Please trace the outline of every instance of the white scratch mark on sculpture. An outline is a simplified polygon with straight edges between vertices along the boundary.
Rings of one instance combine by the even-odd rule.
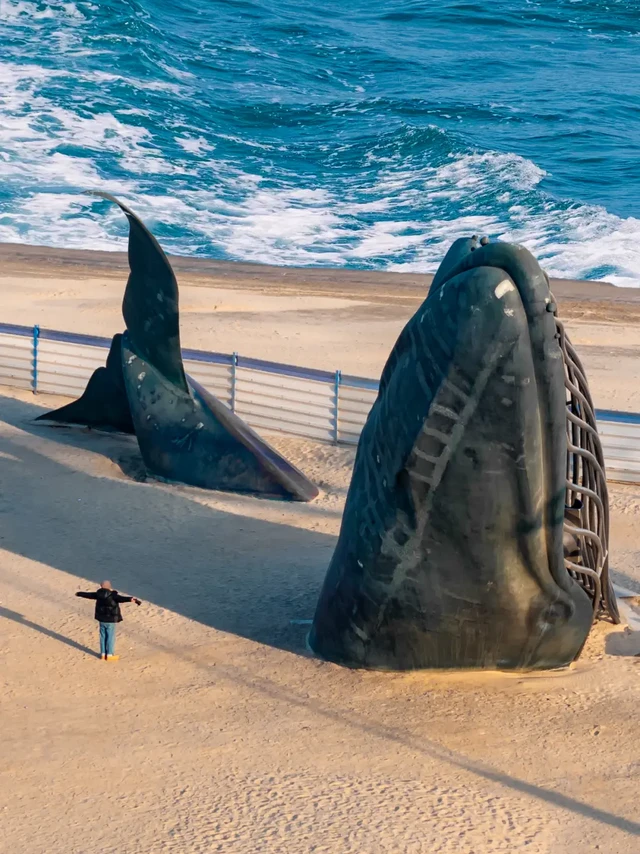
[[[423,475],[419,473],[414,470],[410,470],[408,476],[416,480],[424,483],[430,486],[433,486],[434,482],[433,478],[428,477]]]
[[[500,299],[509,292],[515,289],[515,285],[509,280],[505,279],[497,285],[494,291],[496,298]]]
[[[437,464],[439,460],[439,458],[425,453],[418,448],[414,447],[413,452],[415,456],[425,461],[430,463]]]
[[[145,378],[146,374],[146,372],[142,371],[138,376],[138,380],[141,381]]]
[[[351,626],[355,634],[364,642],[369,641],[369,635],[362,629],[352,622]]]

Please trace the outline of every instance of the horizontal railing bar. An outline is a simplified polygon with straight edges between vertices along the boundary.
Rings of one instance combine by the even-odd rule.
[[[314,380],[320,382],[329,382],[333,384],[335,377],[335,372],[330,372],[317,369],[305,368],[253,358],[238,356],[237,367],[250,369],[290,376],[303,379]]]
[[[39,335],[40,340],[46,340],[74,344],[104,348],[109,348],[112,339],[107,337],[65,332],[40,328]]]
[[[369,390],[376,392],[378,392],[379,383],[377,380],[370,378],[366,378],[344,374],[342,374],[341,382],[341,386],[345,387]]]
[[[613,423],[621,423],[639,425],[640,427],[640,413],[627,412],[608,410],[595,410],[596,422]]]
[[[329,430],[331,426],[330,416],[318,417],[311,415],[306,418],[304,417],[305,413],[300,413],[293,411],[274,408],[267,408],[245,403],[238,401],[237,408],[237,412],[243,419],[248,420],[254,417],[265,418],[272,420],[287,422],[293,425]]]
[[[326,384],[308,380],[295,379],[277,374],[257,373],[247,374],[247,368],[237,372],[236,382],[238,390],[242,388],[246,393],[256,389],[267,389],[276,394],[287,394],[297,396],[303,395],[318,401],[328,402],[332,400],[332,389]]]
[[[29,327],[13,324],[0,324],[0,334],[9,334],[17,336],[27,337],[31,338],[33,335],[33,327]]]
[[[232,355],[193,349],[182,349],[182,359],[198,363],[206,363],[221,364],[231,366],[233,359]]]
[[[340,373],[336,400],[336,372],[297,366],[250,357],[186,348],[181,352],[186,369],[218,396],[226,400],[234,387],[240,413],[251,422],[288,434],[309,437],[310,433],[324,440],[333,438],[345,444],[355,444],[378,392],[378,380]],[[81,352],[80,347],[108,349],[112,338],[12,324],[0,324],[0,348],[0,383],[24,386],[37,369],[33,354],[37,343],[37,364],[40,368],[38,390],[71,395],[82,393],[91,373],[103,362],[100,353]],[[595,412],[607,464],[614,479],[634,478],[638,480],[636,453],[640,458],[640,413],[603,410]],[[289,377],[299,382],[279,385],[274,377]],[[306,380],[316,384],[303,387]],[[243,371],[259,373],[245,375]]]
[[[327,405],[321,405],[308,400],[294,399],[290,397],[264,394],[259,391],[255,391],[249,396],[244,389],[239,389],[236,399],[238,408],[246,404],[262,406],[267,409],[277,409],[281,411],[301,411],[320,418],[330,417],[330,407]]]

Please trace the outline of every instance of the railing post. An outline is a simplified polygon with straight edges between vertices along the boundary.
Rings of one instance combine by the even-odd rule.
[[[32,349],[32,389],[34,394],[37,394],[38,384],[38,347],[40,331],[39,325],[35,325],[33,328]]]
[[[339,436],[339,395],[341,380],[341,371],[336,369],[334,381],[334,412],[333,435],[334,444],[338,444]]]
[[[236,383],[237,375],[238,353],[234,351],[232,355],[232,366],[231,389],[231,410],[234,414],[236,410]]]

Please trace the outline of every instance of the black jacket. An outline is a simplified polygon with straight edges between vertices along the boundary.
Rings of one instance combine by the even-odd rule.
[[[122,596],[115,590],[109,590],[101,587],[95,592],[77,592],[75,595],[82,598],[96,600],[95,613],[94,612],[95,619],[100,622],[117,623],[123,620],[120,607],[120,603],[127,603],[133,601],[133,597],[128,597]]]

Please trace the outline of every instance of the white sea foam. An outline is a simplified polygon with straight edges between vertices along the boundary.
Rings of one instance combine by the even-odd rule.
[[[470,189],[480,187],[486,183],[488,175],[495,180],[506,183],[512,188],[518,190],[531,190],[543,179],[546,173],[531,161],[512,153],[485,152],[480,154],[470,154],[451,158],[450,162],[436,169],[433,177],[435,182],[453,186],[466,192]]]
[[[427,229],[423,223],[396,221],[380,221],[367,228],[355,247],[349,250],[347,257],[351,260],[359,259],[363,260],[375,258],[387,258],[399,253],[422,246],[428,237]]]
[[[65,19],[69,22],[85,21],[86,17],[81,10],[75,3],[67,2],[56,2],[56,0],[50,0],[43,9],[40,4],[26,0],[19,0],[15,3],[11,0],[2,0],[1,9],[2,21],[6,23],[18,22],[17,23],[44,21],[59,19]]]
[[[458,217],[448,220],[430,221],[425,234],[428,242],[419,247],[411,260],[389,264],[388,269],[407,272],[431,272],[435,270],[447,245],[455,238],[473,233],[488,234],[495,238],[519,243],[530,249],[551,276],[567,278],[597,278],[621,286],[640,287],[640,220],[630,218],[623,220],[596,206],[580,206],[568,212],[553,210],[543,214],[531,212],[524,207],[515,212],[511,222],[502,221],[494,217]]]
[[[176,68],[162,61],[158,61],[158,66],[164,70],[168,74],[173,77],[184,80],[189,80],[194,79],[195,75],[191,72],[184,70]]]
[[[296,264],[322,263],[340,264],[344,254],[335,246],[341,235],[339,228],[341,217],[332,209],[333,197],[325,191],[294,188],[289,190],[273,191],[259,188],[243,202],[236,204],[232,215],[212,218],[208,211],[201,211],[195,226],[207,236],[219,242],[231,257],[264,262]]]
[[[619,218],[596,206],[562,204],[543,194],[544,171],[530,161],[513,154],[492,152],[458,154],[435,166],[381,142],[365,157],[366,169],[334,181],[324,176],[325,186],[300,186],[302,176],[258,160],[261,150],[274,151],[275,146],[173,120],[159,132],[154,124],[155,114],[144,108],[121,106],[104,95],[97,109],[44,94],[78,78],[70,72],[15,62],[0,62],[0,178],[15,194],[1,209],[0,240],[90,248],[122,248],[126,241],[126,223],[115,209],[105,213],[105,205],[80,195],[84,189],[107,189],[125,198],[152,227],[170,224],[174,228],[164,244],[171,252],[219,255],[274,264],[383,266],[393,270],[434,271],[452,239],[477,232],[512,240],[530,247],[553,276],[601,278],[622,285],[640,285],[640,220]],[[180,90],[180,84],[130,79],[108,71],[81,71],[81,79],[104,89],[124,84],[147,91],[166,87],[171,96]],[[238,155],[238,163],[218,155],[229,142],[251,147],[250,158]],[[350,154],[348,143],[326,148],[336,162]],[[151,117],[148,128],[137,124],[138,116]],[[122,175],[110,179],[115,167]]]
[[[233,135],[221,133],[218,133],[214,135],[219,139],[223,139],[254,148],[265,150],[273,150],[274,147],[270,145],[260,143]]]
[[[632,217],[622,219],[597,206],[582,205],[560,213],[553,211],[528,217],[523,216],[520,226],[505,229],[502,235],[503,239],[520,241],[535,253],[550,275],[571,278],[594,278],[594,271],[605,269],[604,274],[595,275],[618,286],[640,287],[640,220]]]
[[[197,175],[197,171],[187,169],[185,166],[167,161],[159,150],[154,150],[147,152],[137,149],[131,153],[120,158],[119,163],[122,168],[138,176],[149,175],[172,175],[193,176]]]
[[[43,10],[39,9],[38,4],[21,0],[18,2],[11,2],[11,0],[3,0],[1,11],[3,22],[7,23],[20,21],[26,19],[32,20],[47,19],[51,19],[55,17],[55,12],[52,7],[48,7]]]
[[[170,92],[177,95],[181,94],[183,90],[179,84],[172,83],[168,81],[156,80],[145,80],[134,77],[126,77],[110,72],[95,70],[94,71],[78,72],[74,75],[77,79],[96,82],[101,84],[118,82],[126,84],[136,89],[151,91],[163,91]]]
[[[62,187],[72,187],[79,190],[109,186],[113,192],[130,192],[135,189],[134,183],[126,180],[105,180],[94,165],[90,156],[80,157],[61,153],[56,149],[63,143],[86,149],[88,155],[93,151],[108,151],[125,156],[133,156],[143,142],[149,142],[149,132],[145,129],[122,121],[110,113],[105,112],[89,117],[79,115],[70,109],[62,108],[40,94],[42,85],[53,79],[66,76],[66,72],[46,69],[33,65],[20,66],[14,63],[0,63],[0,142],[5,156],[0,165],[0,174],[6,182],[17,181],[26,188],[44,186],[55,192]]]
[[[536,214],[523,207],[504,220],[492,215],[469,214],[450,218],[408,219],[386,219],[364,226],[354,218],[353,204],[327,191],[296,188],[268,189],[261,187],[260,176],[239,172],[234,175],[228,164],[209,161],[210,165],[223,167],[225,185],[234,184],[233,201],[207,190],[184,191],[179,197],[148,195],[133,181],[111,189],[122,194],[152,227],[165,223],[184,226],[185,237],[166,247],[185,254],[206,252],[213,243],[229,257],[275,264],[384,264],[388,269],[424,272],[434,271],[452,239],[475,232],[520,242],[534,251],[551,275],[594,278],[594,271],[610,265],[616,272],[601,277],[619,285],[637,285],[640,280],[640,221],[622,220],[599,208],[581,206],[564,213],[555,209]],[[0,239],[95,248],[122,248],[127,228],[117,215],[94,214],[86,201],[70,193],[42,193],[26,200],[15,216],[17,228],[0,227]],[[38,164],[40,178],[50,179],[52,173],[64,175],[68,186],[105,187],[105,183],[87,163],[81,169],[74,159],[59,155],[50,165]],[[29,241],[24,240],[25,229],[29,229]],[[0,175],[6,164],[0,161]],[[37,238],[32,240],[30,225]]]
[[[175,142],[179,145],[186,151],[193,154],[200,155],[213,149],[213,145],[212,147],[203,136],[195,137],[188,136],[184,137],[175,137]]]
[[[13,213],[10,224],[0,221],[0,241],[31,244],[41,244],[74,248],[88,248],[110,250],[126,248],[126,235],[123,230],[120,240],[116,236],[120,218],[113,210],[94,218],[89,210],[93,200],[77,194],[51,193],[39,194],[35,193],[18,206]]]

